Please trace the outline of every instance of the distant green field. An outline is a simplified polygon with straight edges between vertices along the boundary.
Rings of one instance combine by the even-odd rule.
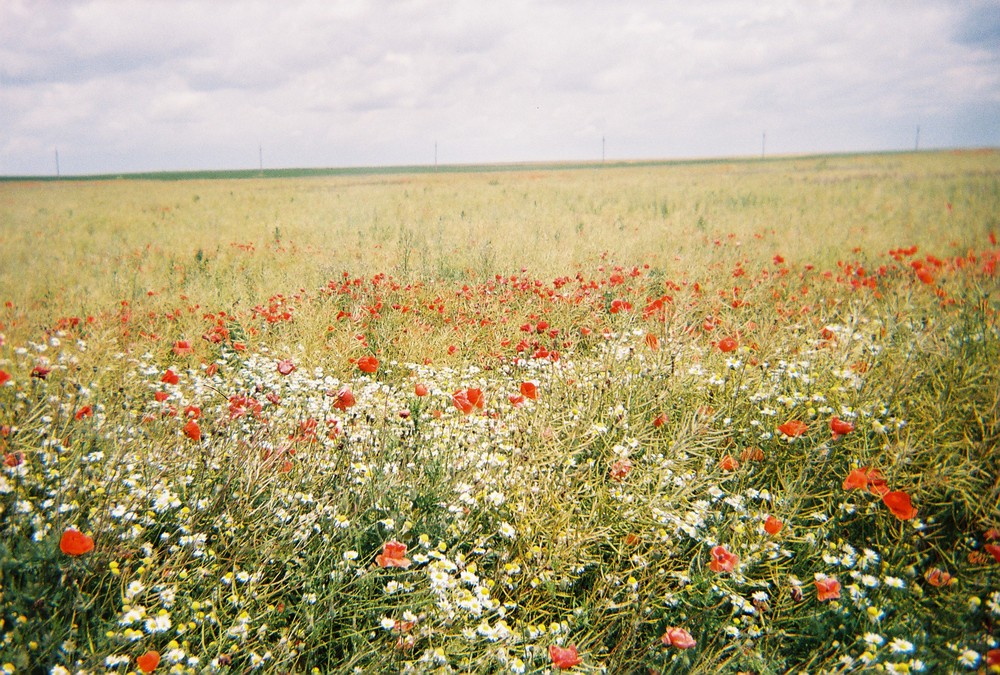
[[[787,162],[791,157],[776,156],[757,158],[721,158],[657,160],[617,160],[597,162],[534,162],[530,163],[370,166],[315,168],[173,171],[139,172],[116,174],[88,174],[57,176],[46,175],[26,176],[0,176],[0,181],[79,181],[128,179],[177,181],[182,180],[272,178],[293,178],[360,175],[437,173],[489,173],[515,171],[603,169],[677,166],[687,166],[705,164]],[[796,160],[815,160],[859,158],[872,154],[824,154],[795,156]],[[914,153],[880,153],[883,157],[895,155],[908,155]]]

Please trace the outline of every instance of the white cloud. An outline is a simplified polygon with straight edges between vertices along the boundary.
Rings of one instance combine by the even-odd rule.
[[[765,129],[772,152],[849,151],[908,147],[915,124],[924,124],[925,145],[1000,144],[1000,123],[987,117],[1000,106],[1000,4],[922,0],[913,2],[856,3],[845,0],[692,3],[642,0],[617,4],[583,0],[517,0],[507,3],[409,1],[303,2],[148,1],[76,0],[72,2],[0,0],[0,112],[7,121],[0,130],[0,173],[50,173],[52,150],[58,146],[67,172],[254,167],[260,142],[269,166],[429,163],[437,140],[442,163],[597,158],[605,135],[609,158],[755,154]]]

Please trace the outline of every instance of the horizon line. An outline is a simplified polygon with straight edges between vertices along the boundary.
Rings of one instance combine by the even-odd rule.
[[[835,157],[917,154],[1000,152],[1000,146],[957,146],[924,149],[782,153],[762,155],[705,156],[697,157],[572,160],[540,160],[476,163],[363,165],[308,167],[217,169],[174,169],[97,173],[63,174],[0,174],[0,182],[39,182],[136,179],[155,180],[279,178],[310,177],[361,174],[366,175],[413,173],[478,173],[531,170],[615,168],[734,162],[754,162]]]

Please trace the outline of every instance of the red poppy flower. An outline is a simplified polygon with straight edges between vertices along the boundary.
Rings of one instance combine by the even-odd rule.
[[[537,397],[537,385],[531,381],[524,381],[520,386],[520,393],[527,398],[535,401]]]
[[[661,427],[669,421],[669,416],[664,412],[657,416],[653,421],[653,426],[657,428]]]
[[[549,651],[550,659],[555,667],[561,669],[569,669],[581,663],[582,659],[578,655],[577,649],[575,645],[571,645],[567,648],[563,648],[556,645],[549,645]]]
[[[156,651],[150,650],[137,658],[137,665],[140,670],[145,673],[151,673],[156,669],[160,661],[160,654]]]
[[[81,420],[85,417],[93,417],[93,410],[91,405],[85,405],[78,410],[73,417],[77,420]]]
[[[277,371],[282,375],[286,376],[296,370],[296,366],[294,364],[291,359],[285,359],[277,362]]]
[[[158,402],[164,402],[170,395],[166,392],[162,391],[158,391],[154,393],[154,400]]]
[[[868,467],[862,467],[851,471],[845,479],[842,486],[844,490],[858,489],[867,490],[875,494],[882,495],[889,491],[884,476],[876,469],[872,469]]]
[[[12,468],[19,466],[24,462],[24,456],[22,452],[18,451],[17,452],[5,453],[4,458],[3,465]]]
[[[682,628],[674,627],[669,627],[661,638],[664,645],[671,646],[681,649],[687,649],[695,646],[696,642],[689,632]]]
[[[199,419],[201,415],[200,407],[193,405],[187,405],[184,410],[184,416],[191,419]]]
[[[764,523],[764,529],[768,534],[773,536],[779,533],[783,527],[783,522],[772,515],[768,515],[768,516]]]
[[[732,572],[737,566],[739,562],[738,556],[730,552],[723,546],[718,545],[711,549],[712,560],[709,564],[709,568],[715,572]]]
[[[484,407],[485,400],[482,391],[478,388],[470,388],[466,390],[467,397],[470,403],[480,409]]]
[[[474,408],[473,404],[469,400],[467,393],[467,390],[458,390],[453,393],[452,399],[454,406],[460,410],[464,414],[468,414],[472,412]]]
[[[826,601],[840,598],[841,583],[835,578],[832,577],[821,580],[816,580],[815,585],[817,592],[817,599],[820,601]]]
[[[758,447],[752,446],[744,449],[741,453],[741,460],[745,462],[748,461],[764,461],[764,452]]]
[[[524,404],[526,399],[523,395],[512,395],[514,394],[508,396],[508,399],[512,406],[516,408],[520,407]]]
[[[474,408],[478,408],[482,409],[484,405],[484,398],[481,390],[477,388],[471,388],[458,390],[454,392],[452,397],[453,403],[463,414],[468,414],[472,412]]]
[[[616,299],[612,301],[610,307],[610,311],[612,314],[616,314],[620,312],[630,311],[632,307],[631,303],[623,299]]]
[[[4,370],[0,370],[0,385],[4,385],[12,379],[12,375]]]
[[[613,481],[620,482],[630,473],[633,467],[631,463],[626,459],[620,459],[612,464],[609,474]]]
[[[195,441],[201,441],[201,431],[199,426],[195,420],[191,419],[184,425],[183,430],[184,434],[189,438]]]
[[[411,561],[404,557],[407,549],[406,545],[396,540],[390,540],[383,545],[383,552],[376,556],[375,560],[378,565],[383,568],[392,567],[404,569],[410,567]]]
[[[356,400],[351,390],[345,386],[334,394],[335,402],[334,400],[333,407],[338,410],[344,411],[356,404]]]
[[[933,274],[927,267],[922,267],[916,271],[916,276],[922,283],[926,284],[930,284],[934,283],[934,278]]]
[[[645,336],[645,342],[648,347],[653,351],[657,351],[659,347],[659,339],[655,334],[651,333],[647,333]]]
[[[869,480],[868,491],[872,494],[881,497],[890,491],[890,490],[884,479]]]
[[[730,336],[727,336],[718,341],[717,346],[720,351],[724,353],[732,352],[738,348],[738,343],[736,339]]]
[[[36,365],[30,373],[30,377],[41,379],[46,379],[48,374],[51,372],[51,368],[43,365]]]
[[[926,570],[924,575],[926,580],[933,586],[938,587],[946,586],[955,581],[952,576],[948,572],[935,567]]]
[[[414,392],[416,396],[421,397],[428,395],[429,391],[427,386],[422,383],[417,383],[414,388]]]
[[[841,420],[835,416],[830,421],[830,428],[834,439],[838,438],[841,436],[849,434],[855,430],[854,424],[846,421]]]
[[[726,472],[733,471],[739,468],[739,464],[738,460],[731,455],[727,454],[720,460],[719,464],[719,468]]]
[[[992,544],[986,544],[982,547],[984,551],[992,556],[996,562],[1000,562],[1000,546]]]
[[[882,497],[882,501],[888,506],[891,512],[900,520],[908,520],[914,518],[917,514],[917,509],[912,506],[911,499],[907,493],[902,491],[886,492]]]
[[[192,354],[194,351],[189,341],[185,340],[179,340],[174,343],[173,348],[173,353],[178,356],[182,356]]]
[[[800,420],[790,420],[777,427],[778,431],[790,438],[798,437],[806,433],[808,426]]]
[[[1000,666],[1000,649],[991,649],[986,652],[985,661],[988,668],[995,666]]]
[[[179,383],[179,377],[172,369],[168,369],[161,378],[160,382],[168,384],[175,385]]]
[[[299,422],[298,433],[290,435],[289,438],[307,440],[313,442],[317,440],[317,433],[318,421],[314,418],[307,418]]]
[[[60,540],[60,549],[64,554],[72,556],[81,556],[93,550],[94,548],[94,542],[92,538],[80,532],[74,528],[69,528],[63,534]]]
[[[373,374],[378,370],[379,362],[377,358],[371,355],[367,355],[357,360],[358,367],[361,371],[369,374]]]

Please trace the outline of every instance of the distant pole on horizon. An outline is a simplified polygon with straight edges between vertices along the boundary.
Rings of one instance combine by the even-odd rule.
[[[918,125],[917,124],[916,131],[914,150],[915,152],[919,151],[920,126]]]
[[[602,155],[601,160],[603,164],[605,161],[605,138],[606,137],[602,136]]]
[[[262,145],[260,144],[258,145],[259,155],[259,169],[262,173],[263,171],[262,150]]]
[[[56,148],[55,151],[55,159],[56,177],[60,177],[60,170],[59,157],[58,148]]]
[[[434,143],[434,166],[437,167],[438,163],[438,157],[437,153],[438,149],[438,144],[436,140]]]
[[[765,155],[766,139],[766,131],[762,132],[762,140],[761,159],[764,159]]]

